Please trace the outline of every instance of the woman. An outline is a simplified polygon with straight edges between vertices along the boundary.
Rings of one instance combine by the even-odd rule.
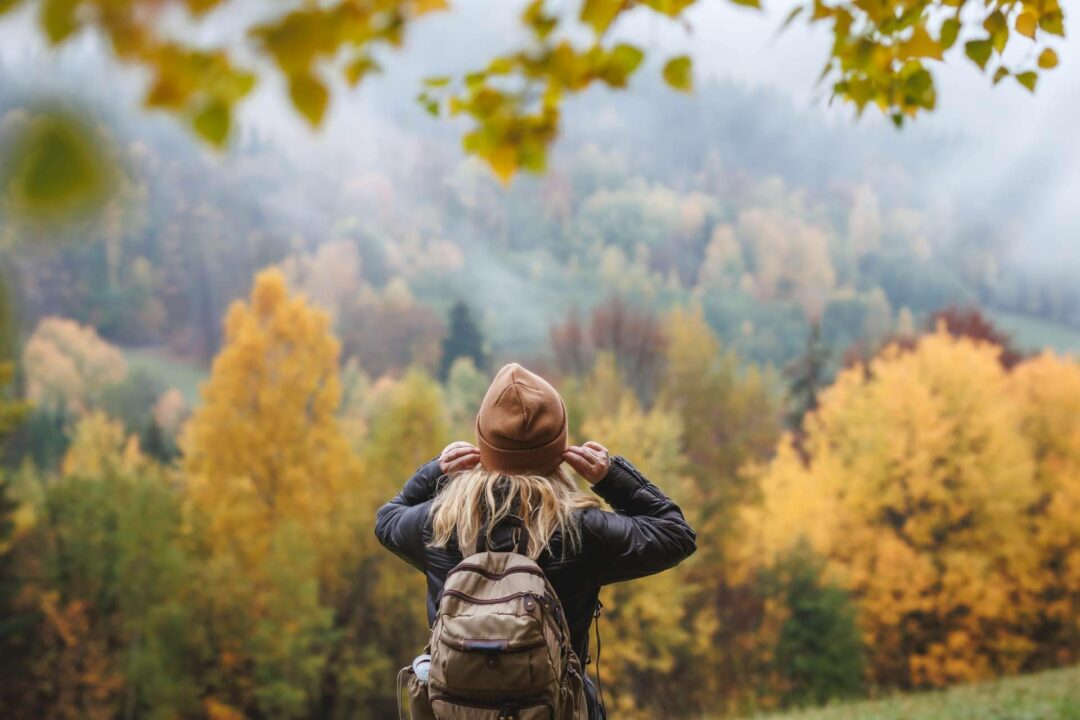
[[[478,549],[522,552],[538,563],[559,596],[569,626],[572,646],[581,662],[588,662],[590,624],[598,608],[600,586],[650,575],[674,566],[695,551],[695,535],[678,507],[621,455],[612,457],[597,441],[568,447],[566,407],[558,393],[547,381],[514,362],[500,369],[486,393],[476,419],[476,446],[463,441],[451,443],[434,459],[419,468],[400,493],[377,512],[376,533],[381,543],[427,576],[427,617],[434,622],[437,598],[451,569]],[[594,493],[608,502],[614,512],[603,511],[595,497],[582,493],[564,467],[564,462],[588,481]],[[590,680],[585,683],[590,720],[605,717]]]

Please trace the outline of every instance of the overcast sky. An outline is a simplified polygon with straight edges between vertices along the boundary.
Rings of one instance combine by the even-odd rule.
[[[937,67],[939,108],[901,133],[961,133],[969,139],[970,156],[937,179],[935,192],[946,193],[976,208],[1007,193],[1025,197],[1017,222],[1022,236],[1016,244],[1019,259],[1057,269],[1080,266],[1080,144],[1075,127],[1080,114],[1080,65],[1075,44],[1057,44],[1061,66],[1041,78],[1035,97],[1008,80],[997,88],[959,53]],[[797,23],[780,34],[777,29],[791,4],[786,0],[768,2],[763,13],[741,8],[723,0],[701,0],[688,12],[689,29],[640,8],[614,28],[617,35],[633,39],[656,57],[687,50],[694,58],[697,78],[731,79],[751,87],[769,87],[789,97],[796,106],[826,117],[828,122],[849,124],[855,133],[886,122],[872,110],[857,122],[848,106],[828,107],[826,93],[816,83],[829,43],[827,29]],[[373,102],[412,107],[419,77],[477,67],[494,52],[510,47],[521,37],[516,18],[522,3],[490,0],[456,0],[453,12],[428,16],[411,29],[403,52],[383,58],[388,72],[343,100],[336,99],[332,116],[322,134],[312,135],[291,112],[283,112],[281,88],[274,79],[264,83],[241,117],[246,124],[267,125],[302,146],[323,147],[356,137],[371,120],[363,110]],[[30,58],[47,71],[50,56],[30,27],[27,12],[0,22],[0,61]],[[233,37],[236,17],[217,18],[198,31],[203,38]],[[91,37],[60,52],[94,59],[99,54]],[[117,94],[114,87],[94,89],[106,98]],[[1067,24],[1069,9],[1080,10],[1078,0],[1066,0]],[[363,147],[353,147],[353,157],[362,162]],[[132,73],[126,74],[127,84],[138,84]]]

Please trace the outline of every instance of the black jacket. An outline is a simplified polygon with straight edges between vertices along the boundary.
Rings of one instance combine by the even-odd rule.
[[[695,551],[695,532],[687,523],[679,507],[648,480],[625,458],[613,455],[609,473],[591,488],[612,506],[614,513],[593,508],[580,511],[582,541],[579,552],[562,557],[562,539],[557,532],[538,562],[558,594],[566,614],[574,649],[584,664],[588,656],[590,627],[597,605],[600,586],[641,577],[673,567]],[[442,549],[426,546],[431,537],[430,505],[443,477],[436,458],[421,466],[395,498],[377,511],[375,531],[380,543],[426,575],[428,622],[433,624],[436,612],[435,601],[443,587],[448,572],[464,558],[455,544]],[[510,525],[494,528],[492,550],[513,550]],[[598,717],[591,682],[586,689],[589,696],[590,718]]]

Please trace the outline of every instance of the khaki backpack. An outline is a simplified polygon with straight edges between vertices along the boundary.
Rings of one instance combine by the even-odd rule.
[[[400,684],[406,676],[411,717],[415,720],[588,720],[580,660],[571,647],[569,629],[559,600],[537,562],[515,552],[479,552],[466,558],[450,571],[437,603],[437,613],[427,650],[431,657],[428,682],[424,684],[410,666],[399,672],[399,715],[402,719]]]

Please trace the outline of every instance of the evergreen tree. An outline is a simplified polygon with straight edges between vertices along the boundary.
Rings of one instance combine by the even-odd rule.
[[[819,392],[828,384],[828,365],[830,358],[830,350],[822,338],[820,323],[814,322],[811,327],[803,352],[786,367],[784,373],[789,385],[787,401],[788,406],[786,419],[789,428],[797,431],[801,429],[805,415],[817,409]]]
[[[451,308],[449,315],[449,330],[442,343],[442,354],[439,374],[440,380],[446,381],[451,367],[458,357],[468,357],[472,359],[477,369],[483,371],[487,369],[487,360],[482,333],[473,318],[468,306],[462,301],[458,299]]]
[[[776,566],[766,573],[765,583],[786,610],[786,619],[780,629],[774,655],[774,668],[781,679],[786,703],[794,705],[820,704],[859,693],[863,689],[864,655],[852,600],[848,592],[823,578],[824,560],[813,552],[808,543],[801,542],[779,560]]]

